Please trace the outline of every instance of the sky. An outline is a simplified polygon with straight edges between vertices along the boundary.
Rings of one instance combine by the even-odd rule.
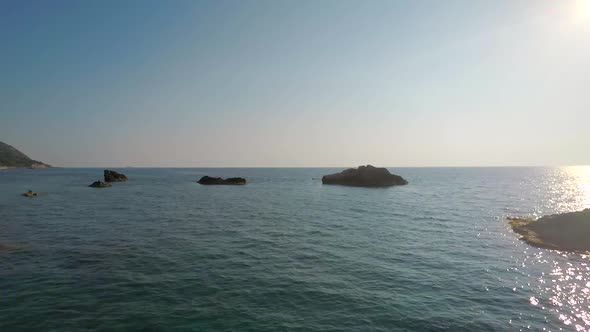
[[[11,144],[35,159],[63,167],[141,166],[150,167],[305,167],[374,165],[379,166],[509,166],[590,164],[590,0],[523,0],[305,1],[181,1],[70,1],[0,0],[0,141]]]

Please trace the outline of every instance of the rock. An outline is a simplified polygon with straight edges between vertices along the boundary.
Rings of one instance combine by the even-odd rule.
[[[203,176],[198,182],[199,184],[206,185],[244,185],[246,184],[246,180],[244,178],[236,177],[231,178],[223,179],[219,177],[216,178],[207,176]]]
[[[89,187],[96,188],[102,188],[111,187],[112,185],[112,184],[108,182],[96,181],[89,185]]]
[[[11,248],[7,245],[1,244],[0,242],[0,253],[6,252],[10,250]]]
[[[35,162],[28,168],[33,169],[42,169],[49,168],[52,166],[43,163]]]
[[[385,187],[399,185],[405,185],[409,183],[400,176],[392,174],[385,168],[377,168],[368,164],[367,166],[360,166],[356,169],[353,168],[347,169],[339,173],[322,176],[322,182],[323,184],[370,187]]]
[[[0,243],[0,254],[9,254],[7,253],[15,252],[21,250],[25,248],[23,245],[14,244],[10,244]]]
[[[104,178],[105,182],[118,182],[127,181],[128,179],[126,175],[110,170],[104,170]]]
[[[28,192],[22,194],[22,196],[27,197],[35,197],[39,195],[37,193],[30,190],[26,191]]]
[[[577,252],[590,252],[590,209],[586,209],[581,211],[544,216],[536,220],[529,218],[508,218],[510,225],[514,232],[522,236],[521,239],[528,244],[540,248]]]

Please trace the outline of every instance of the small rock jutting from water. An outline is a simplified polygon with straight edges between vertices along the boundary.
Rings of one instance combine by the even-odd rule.
[[[218,177],[214,178],[216,177],[203,176],[198,182],[199,184],[206,185],[245,185],[246,183],[246,179],[239,177],[234,177],[225,179]]]
[[[369,165],[365,166],[360,166],[357,168],[350,168],[338,173],[322,176],[322,184],[368,187],[385,187],[408,184],[408,182],[400,176],[391,173],[385,168],[379,168]]]
[[[111,187],[112,185],[112,184],[108,182],[96,181],[89,185],[89,187],[96,188],[104,188]]]
[[[108,170],[104,170],[104,178],[105,182],[119,182],[126,181],[128,180],[127,176],[121,173],[115,172],[117,171]]]
[[[37,197],[38,195],[38,193],[31,191],[33,190],[28,190],[27,192],[22,194],[22,196],[31,198],[32,197]]]

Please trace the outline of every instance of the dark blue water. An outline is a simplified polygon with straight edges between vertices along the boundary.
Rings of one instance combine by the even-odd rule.
[[[324,186],[316,179],[336,169],[121,169],[131,180],[101,190],[86,187],[102,177],[102,169],[0,170],[0,330],[98,330],[367,331],[444,330],[457,331],[526,330],[590,330],[590,257],[532,248],[518,240],[503,220],[507,216],[532,216],[590,208],[590,168],[403,168],[391,170],[409,180],[409,186],[379,189]],[[201,186],[195,182],[203,175],[244,177],[250,182],[245,186]],[[41,195],[31,200],[18,195],[31,188]]]

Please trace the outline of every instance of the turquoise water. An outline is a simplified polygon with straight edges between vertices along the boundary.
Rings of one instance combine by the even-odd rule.
[[[590,330],[590,257],[532,248],[518,240],[503,220],[508,215],[535,216],[590,207],[590,168],[408,168],[390,169],[410,181],[409,186],[374,189],[322,185],[317,178],[340,169],[119,169],[131,179],[102,190],[85,187],[102,176],[102,169],[13,170],[0,172],[0,330],[102,330],[363,331],[448,330],[452,331],[533,330]],[[245,186],[201,186],[195,182],[203,175],[244,177],[250,182]],[[31,188],[41,195],[31,200],[18,195]]]

